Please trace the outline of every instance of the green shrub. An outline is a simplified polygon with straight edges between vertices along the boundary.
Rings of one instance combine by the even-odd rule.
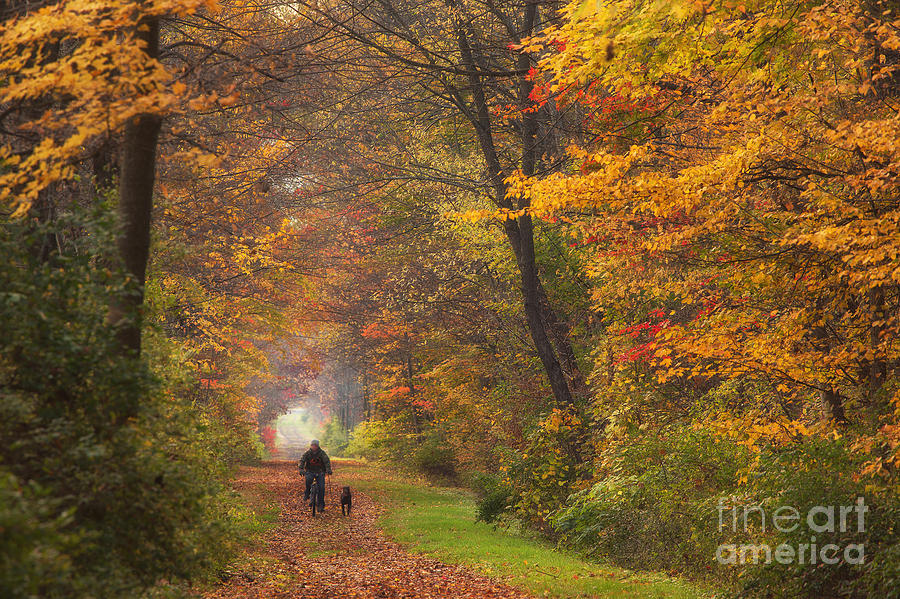
[[[686,427],[670,427],[655,434],[646,434],[617,449],[614,471],[590,488],[572,495],[564,507],[552,517],[551,522],[575,547],[630,568],[684,571],[707,577],[719,538],[717,527],[716,497],[734,488],[738,478],[738,470],[749,461],[748,453],[725,441],[715,439],[711,434]]]
[[[417,439],[412,456],[412,465],[415,470],[428,476],[453,479],[457,476],[455,453],[437,429],[432,429]]]
[[[380,421],[374,420],[361,422],[351,431],[346,452],[348,456],[366,459],[373,461],[393,461],[403,455],[404,439],[395,436],[394,428],[390,421]]]
[[[48,235],[62,232],[25,223],[0,223],[0,373],[0,597],[137,597],[166,581],[186,580],[213,570],[228,554],[234,543],[223,484],[229,467],[222,458],[223,447],[234,444],[217,428],[216,413],[171,395],[141,360],[123,355],[106,321],[110,296],[128,291],[120,275],[102,267],[111,234],[105,211],[97,214],[70,215],[56,226],[88,231],[76,255],[57,254],[45,260],[32,250]]]
[[[470,485],[479,497],[476,503],[476,520],[491,523],[497,522],[509,511],[514,497],[512,487],[506,483],[498,476],[487,473],[479,473],[471,478]]]
[[[865,564],[854,564],[841,560],[836,564],[824,566],[820,563],[771,564],[747,567],[741,581],[744,594],[760,597],[877,597],[887,599],[900,597],[900,560],[900,490],[894,485],[886,485],[881,481],[852,476],[861,470],[866,455],[852,448],[853,432],[848,430],[844,436],[828,437],[811,436],[787,448],[762,453],[748,484],[755,501],[770,514],[780,506],[791,506],[801,514],[800,525],[792,532],[771,531],[758,537],[774,547],[783,543],[795,548],[814,539],[819,548],[832,543],[842,550],[853,543],[864,546]],[[804,518],[817,506],[835,508],[836,524],[834,531],[810,530]],[[854,511],[849,517],[845,530],[841,530],[838,514],[841,506],[854,506],[862,499],[867,510],[864,514],[864,531],[858,530],[858,514]]]
[[[337,456],[343,456],[347,453],[349,444],[349,434],[340,422],[338,416],[333,416],[322,428],[319,437],[323,447],[327,448],[328,452],[332,455]]]
[[[852,432],[843,437],[807,436],[787,446],[764,447],[757,453],[694,427],[673,425],[651,434],[636,435],[618,449],[608,474],[590,488],[574,494],[550,520],[568,543],[588,553],[630,568],[675,571],[732,585],[739,597],[780,598],[884,597],[897,599],[900,546],[898,488],[853,477],[865,458],[851,449]],[[833,565],[795,560],[791,563],[719,563],[716,558],[719,548],[724,562],[734,554],[729,546],[764,545],[773,549],[784,543],[798,552],[801,544],[811,545],[813,537],[818,548],[831,543],[842,549],[852,543],[864,543],[866,563],[857,565],[842,561]],[[806,526],[805,517],[814,506],[853,506],[860,497],[868,507],[865,533],[854,530],[817,533]],[[771,518],[777,508],[785,506],[795,509],[801,516],[801,524],[793,532],[781,532],[773,528]],[[757,505],[767,517],[765,529]]]
[[[73,575],[70,554],[78,545],[78,535],[71,531],[73,517],[72,510],[59,510],[60,501],[48,496],[48,492],[33,482],[23,485],[17,477],[0,469],[0,557],[0,594],[4,597],[32,597],[41,595],[45,590],[62,588]]]
[[[551,533],[547,520],[548,516],[562,505],[571,492],[575,483],[586,478],[590,472],[592,464],[590,445],[585,442],[588,429],[583,416],[572,408],[565,410],[555,409],[537,416],[526,428],[526,444],[524,451],[511,448],[496,447],[494,451],[512,489],[514,514],[522,521],[546,533]]]
[[[390,465],[394,468],[445,479],[456,479],[456,459],[453,450],[437,429],[430,429],[420,434],[404,432],[406,426],[402,420],[396,418],[388,420],[363,422],[356,426],[351,433],[346,453],[353,457],[358,457]]]

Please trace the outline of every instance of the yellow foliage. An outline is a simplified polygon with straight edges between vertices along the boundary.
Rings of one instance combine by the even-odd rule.
[[[900,21],[891,13],[872,13],[856,3],[840,0],[789,6],[773,1],[708,6],[693,2],[649,3],[621,0],[588,8],[579,0],[566,8],[567,21],[541,38],[560,50],[543,56],[542,65],[554,74],[554,88],[565,103],[587,88],[627,99],[636,109],[622,118],[639,131],[627,140],[616,129],[594,147],[571,148],[572,165],[581,169],[534,179],[511,178],[510,195],[526,197],[534,215],[572,219],[575,233],[591,240],[585,266],[596,282],[592,295],[598,313],[616,313],[624,303],[638,298],[646,305],[680,309],[646,346],[660,382],[687,377],[759,376],[775,381],[779,392],[808,395],[810,389],[840,388],[850,398],[866,394],[867,369],[900,358],[894,339],[900,326],[885,300],[900,280],[900,115],[881,99],[900,74],[900,65],[870,57],[900,44]],[[625,335],[621,347],[637,347]]]
[[[178,106],[185,90],[158,61],[149,59],[137,35],[142,20],[165,15],[188,14],[203,8],[215,8],[215,2],[200,0],[156,0],[145,2],[118,0],[103,3],[90,0],[70,0],[44,6],[6,21],[0,28],[0,73],[5,83],[0,89],[0,104],[22,107],[23,118],[16,124],[23,135],[0,146],[0,202],[10,205],[16,217],[25,214],[39,193],[54,182],[72,177],[74,164],[84,156],[86,147],[97,137],[115,133],[131,118],[140,114],[165,114]],[[38,115],[34,109],[28,110],[31,104],[53,106]],[[39,137],[35,143],[21,141]]]

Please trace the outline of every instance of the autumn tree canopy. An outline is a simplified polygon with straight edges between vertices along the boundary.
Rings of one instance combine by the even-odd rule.
[[[289,408],[306,407],[323,415],[322,439],[336,450],[475,489],[480,519],[532,530],[626,568],[676,572],[747,597],[889,597],[896,589],[898,542],[900,230],[897,79],[900,66],[900,15],[892,2],[835,0],[724,2],[457,0],[300,1],[67,0],[7,5],[0,15],[0,330],[0,529],[17,522],[0,541],[0,594],[15,596],[134,596],[171,590],[220,569],[239,534],[240,510],[226,490],[233,466],[275,451],[276,418]],[[820,534],[819,545],[865,542],[867,563],[728,566],[713,560],[721,543],[808,543],[808,529],[743,531],[728,537],[716,524],[716,506],[851,505],[861,498],[869,509],[867,534]]]

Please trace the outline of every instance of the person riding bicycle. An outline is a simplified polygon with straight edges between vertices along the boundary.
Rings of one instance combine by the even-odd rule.
[[[318,511],[324,511],[324,505],[325,474],[332,475],[332,470],[330,460],[326,453],[319,446],[319,440],[313,439],[310,443],[310,447],[302,456],[299,463],[299,468],[301,472],[305,473],[305,487],[304,500],[309,501],[310,491],[313,480],[317,481],[319,490],[318,494],[319,500]]]

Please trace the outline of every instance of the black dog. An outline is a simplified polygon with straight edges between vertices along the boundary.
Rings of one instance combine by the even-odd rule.
[[[351,491],[349,486],[343,486],[340,497],[340,502],[342,511],[342,515],[349,515],[351,511],[352,505],[352,496]]]

